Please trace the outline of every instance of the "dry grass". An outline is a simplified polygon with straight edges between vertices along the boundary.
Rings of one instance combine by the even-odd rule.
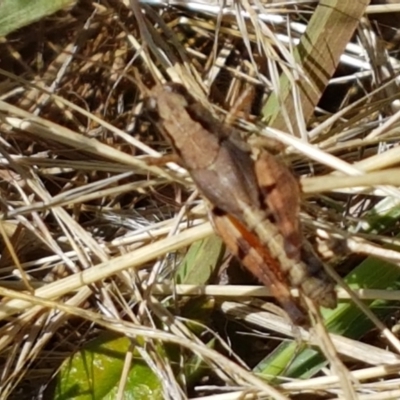
[[[205,399],[235,399],[252,393],[284,400],[305,392],[306,398],[339,397],[367,399],[399,398],[397,379],[400,357],[385,348],[388,342],[399,353],[398,339],[379,320],[367,344],[337,335],[332,337],[333,348],[325,332],[293,328],[288,320],[275,314],[276,306],[266,307],[248,297],[269,295],[266,290],[241,286],[172,285],[176,270],[189,245],[213,233],[200,199],[185,171],[174,163],[160,168],[148,159],[170,152],[147,116],[138,79],[146,86],[171,80],[181,82],[224,119],[245,89],[254,88],[253,104],[248,109],[251,115],[231,114],[227,115],[253,145],[266,144],[281,154],[299,175],[305,195],[303,225],[310,240],[324,247],[327,264],[340,266],[344,275],[361,261],[347,255],[344,250],[364,256],[374,255],[400,265],[396,221],[400,194],[399,105],[397,44],[386,24],[385,43],[365,17],[361,22],[357,41],[346,47],[338,76],[330,80],[331,89],[308,118],[302,107],[302,78],[313,88],[309,75],[299,63],[292,49],[313,11],[312,3],[293,7],[289,1],[266,5],[265,21],[260,20],[245,1],[231,8],[223,18],[211,7],[204,13],[192,3],[179,7],[143,7],[134,14],[128,5],[115,0],[98,4],[87,1],[9,36],[1,46],[0,122],[0,177],[1,203],[0,316],[1,398],[20,397],[45,385],[63,360],[102,330],[121,333],[130,338],[143,338],[135,343],[140,354],[163,381],[164,397],[173,399],[200,396]],[[319,377],[271,385],[247,369],[255,364],[251,340],[242,339],[247,350],[241,352],[237,334],[215,322],[221,317],[226,321],[234,319],[244,325],[239,329],[248,332],[270,331],[324,348],[332,369],[323,369]],[[189,297],[200,293],[216,296],[218,317],[211,317],[209,329],[231,344],[232,352],[220,337],[217,349],[212,349],[191,331],[192,327],[179,317]],[[159,351],[159,343],[175,343],[201,357],[210,368],[203,373],[203,379],[188,384],[189,396],[181,377],[177,378],[175,362]],[[361,298],[400,300],[398,291],[354,291]],[[282,118],[278,125],[264,121],[276,112],[263,107],[271,92],[276,96]],[[282,74],[291,83],[293,112],[281,94]],[[264,357],[276,346],[273,338],[256,339]],[[344,288],[339,293],[342,298],[349,296]],[[238,6],[242,13],[231,12]]]

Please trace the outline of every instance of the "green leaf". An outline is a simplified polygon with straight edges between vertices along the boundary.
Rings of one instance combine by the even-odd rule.
[[[105,334],[99,338],[87,343],[81,350],[65,361],[55,380],[55,388],[53,394],[47,393],[46,398],[57,400],[87,400],[114,399],[117,392],[126,354],[132,344],[128,338]],[[163,398],[161,386],[158,379],[136,351],[134,351],[134,358],[124,390],[123,399],[142,400],[155,400]]]

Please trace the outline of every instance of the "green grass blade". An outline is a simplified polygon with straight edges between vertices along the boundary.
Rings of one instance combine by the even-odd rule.
[[[203,285],[207,283],[221,262],[225,249],[222,241],[217,235],[211,235],[211,236],[199,241],[193,243],[185,256],[177,271],[177,282],[184,284],[194,284]]]
[[[0,3],[0,37],[8,34],[20,28],[28,25],[54,13],[62,9],[70,6],[74,4],[77,0],[34,0],[36,1],[28,0],[2,0]]]

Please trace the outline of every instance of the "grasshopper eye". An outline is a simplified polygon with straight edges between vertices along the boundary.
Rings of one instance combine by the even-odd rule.
[[[144,109],[148,117],[154,122],[160,121],[160,117],[159,113],[157,99],[154,97],[150,96],[145,98],[143,103],[144,107]]]
[[[150,112],[157,112],[157,102],[155,98],[153,97],[148,97],[144,99],[144,107]]]
[[[185,98],[190,95],[189,94],[186,88],[181,84],[173,82],[169,82],[164,85],[164,89],[169,92],[179,94],[185,97]]]

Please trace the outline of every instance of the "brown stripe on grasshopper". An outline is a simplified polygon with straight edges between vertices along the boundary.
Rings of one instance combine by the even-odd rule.
[[[285,244],[283,236],[276,226],[268,219],[263,211],[248,207],[243,209],[243,218],[247,229],[256,235],[261,245],[267,249],[273,259],[278,262],[288,281],[293,286],[300,289],[304,294],[318,303],[318,304],[328,308],[336,308],[336,294],[334,288],[334,284],[326,273],[321,263],[316,263],[317,258],[313,258],[313,264],[310,266],[300,258],[296,259],[289,257],[285,250]]]
[[[246,228],[236,219],[225,214],[213,213],[213,221],[215,229],[222,238],[227,246],[230,252],[241,260],[242,264],[262,283],[271,289],[272,295],[278,300],[293,322],[299,325],[303,325],[307,323],[306,313],[303,310],[292,296],[284,274],[276,260],[262,247],[257,239],[253,234],[248,232]]]

